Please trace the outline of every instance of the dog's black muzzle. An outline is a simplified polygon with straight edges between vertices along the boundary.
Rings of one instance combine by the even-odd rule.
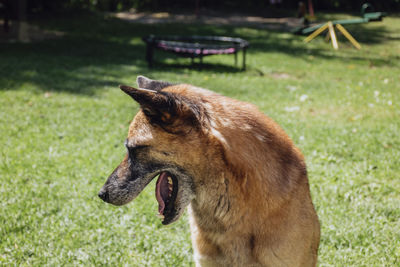
[[[99,198],[101,198],[103,201],[108,202],[109,202],[109,195],[108,191],[106,191],[102,189],[98,194]]]

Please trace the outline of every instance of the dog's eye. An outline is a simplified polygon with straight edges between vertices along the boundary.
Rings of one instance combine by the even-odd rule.
[[[154,118],[152,117],[156,116],[156,112],[150,109],[151,108],[142,107],[142,110],[146,117],[147,116],[149,118]]]
[[[131,147],[133,146],[127,146],[126,144],[127,151],[128,149],[129,154],[132,154],[136,152],[144,149],[150,146],[146,145],[139,145],[135,146]]]

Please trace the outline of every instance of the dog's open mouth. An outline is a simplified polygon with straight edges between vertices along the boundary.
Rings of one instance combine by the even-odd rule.
[[[178,181],[176,177],[167,172],[162,172],[159,176],[157,181],[155,190],[156,198],[159,204],[158,211],[159,212],[158,216],[163,219],[163,224],[167,224],[171,220],[172,220],[175,215],[176,211],[175,206],[175,201],[177,196],[178,188]]]

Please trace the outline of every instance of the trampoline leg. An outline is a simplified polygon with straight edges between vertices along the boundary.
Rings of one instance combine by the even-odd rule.
[[[246,48],[244,48],[243,51],[243,61],[242,70],[245,70],[246,68]]]
[[[235,63],[235,67],[237,67],[237,52],[235,52],[234,55]]]
[[[202,67],[203,61],[203,48],[201,48],[200,53],[200,69]]]
[[[153,45],[149,44],[147,44],[146,49],[146,59],[148,63],[148,67],[151,68],[153,65]]]

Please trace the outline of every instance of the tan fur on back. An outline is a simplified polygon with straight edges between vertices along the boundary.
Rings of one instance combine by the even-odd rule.
[[[168,88],[164,90],[184,95],[201,102],[206,108],[209,115],[209,126],[203,137],[198,139],[198,142],[213,142],[206,147],[214,149],[203,151],[190,151],[199,156],[204,172],[195,176],[202,177],[202,181],[196,181],[196,197],[192,202],[190,208],[190,222],[197,266],[315,266],[319,241],[319,223],[311,200],[304,158],[283,130],[273,121],[262,113],[253,105],[241,102],[198,88],[188,90],[188,84]]]

